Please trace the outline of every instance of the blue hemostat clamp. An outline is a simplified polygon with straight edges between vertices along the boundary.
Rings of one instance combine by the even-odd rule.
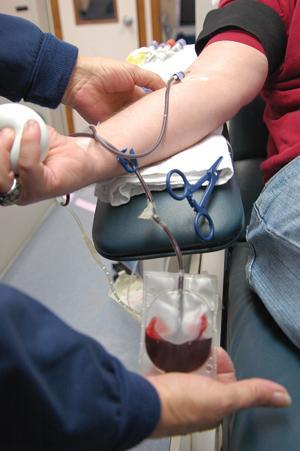
[[[125,171],[126,171],[129,173],[134,173],[138,167],[138,162],[136,158],[134,159],[130,159],[119,157],[117,157],[117,161],[121,164]],[[134,149],[132,148],[131,147],[129,154],[131,155],[135,155]],[[127,149],[126,148],[121,151],[124,153],[126,153]]]

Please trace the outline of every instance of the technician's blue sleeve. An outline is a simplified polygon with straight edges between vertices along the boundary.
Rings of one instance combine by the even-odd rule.
[[[126,370],[117,359],[108,354],[99,344],[90,338],[74,331],[43,306],[21,292],[4,285],[0,285],[0,392],[1,420],[0,449],[14,451],[26,450],[35,451],[114,451],[128,449],[150,435],[159,420],[160,404],[157,392],[147,380],[138,375]]]
[[[31,22],[17,17],[0,14],[0,95],[17,102],[22,99],[48,107],[56,108],[62,99],[77,58],[78,49],[72,45],[59,40],[49,33],[44,33]]]

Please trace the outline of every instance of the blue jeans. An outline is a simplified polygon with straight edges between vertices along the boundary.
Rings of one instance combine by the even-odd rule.
[[[250,222],[247,232],[247,240],[250,246],[250,256],[247,266],[247,274],[250,287],[257,293],[275,320],[284,332],[299,349],[300,347],[300,156],[284,167],[268,182],[254,205]]]

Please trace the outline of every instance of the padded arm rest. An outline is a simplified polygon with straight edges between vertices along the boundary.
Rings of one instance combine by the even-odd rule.
[[[229,138],[233,151],[233,156],[235,161],[253,158],[265,158],[268,138],[268,132],[263,121],[264,102],[261,97],[257,97],[249,104],[240,110],[234,118],[230,121],[229,130]]]
[[[263,175],[260,169],[260,165],[263,159],[255,158],[250,159],[246,159],[235,162],[235,172],[240,188],[241,196],[244,208],[245,216],[245,224],[248,225],[250,221],[251,214],[253,205],[259,195],[264,184],[263,179]],[[239,239],[245,239],[244,233]]]
[[[230,121],[229,132],[229,138],[233,151],[233,155],[235,163],[236,176],[240,186],[241,194],[245,212],[245,222],[247,226],[250,219],[253,204],[259,195],[264,184],[263,175],[260,169],[260,164],[266,156],[266,152],[268,136],[268,132],[263,121],[263,115],[265,104],[259,95],[249,104],[240,110],[234,118]],[[245,240],[245,233],[239,238]]]
[[[146,199],[143,194],[132,198],[128,204],[116,207],[98,201],[93,223],[93,239],[97,251],[106,258],[114,260],[133,260],[146,259],[174,255],[173,250],[165,234],[153,221],[138,219],[138,217],[146,207]],[[152,192],[161,219],[167,224],[174,235],[181,249],[184,254],[199,253],[214,251],[228,247],[231,243],[238,239],[244,228],[244,216],[242,203],[238,186],[234,176],[230,181],[224,185],[215,187],[213,195],[208,206],[209,213],[214,221],[215,229],[215,238],[210,242],[202,242],[194,231],[194,220],[195,214],[186,200],[182,201],[177,201],[171,198],[167,192]],[[202,230],[205,231],[205,223]]]

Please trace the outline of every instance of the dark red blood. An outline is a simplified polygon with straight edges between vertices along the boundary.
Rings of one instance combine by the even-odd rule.
[[[159,320],[155,316],[150,322],[146,330],[145,341],[146,349],[149,357],[156,367],[166,372],[176,371],[179,372],[191,372],[196,370],[201,367],[210,355],[212,338],[201,338],[204,331],[207,327],[207,319],[206,315],[202,315],[201,319],[201,323],[198,335],[194,340],[179,344],[175,344],[167,340],[162,338],[156,329]],[[162,325],[160,321],[160,332]]]

